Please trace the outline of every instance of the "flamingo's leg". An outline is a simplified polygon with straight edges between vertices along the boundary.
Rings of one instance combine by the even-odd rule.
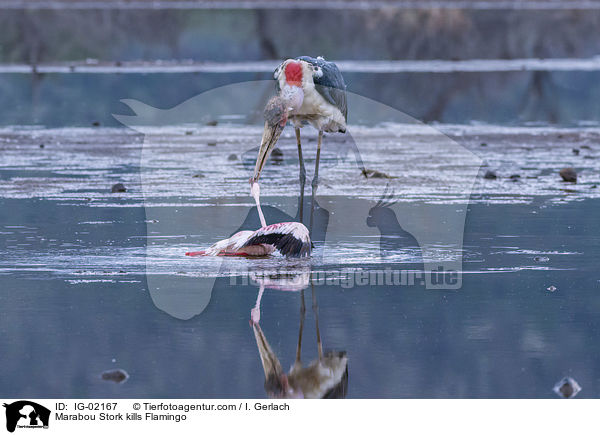
[[[298,152],[299,160],[299,166],[300,174],[299,172],[300,188],[300,197],[299,216],[299,220],[301,224],[303,221],[303,211],[304,191],[306,179],[306,172],[303,158],[301,145],[300,130],[299,128],[295,128],[295,132],[297,143]]]
[[[314,285],[311,281],[312,293],[312,300],[313,302],[312,306],[315,317],[318,352],[319,361],[322,361],[323,355],[322,345],[319,327],[318,312],[318,307]]]
[[[301,347],[303,331],[305,316],[306,309],[305,307],[304,290],[300,290],[301,298],[300,319],[299,336],[298,340],[296,356],[295,365],[300,365],[301,357]]]
[[[322,138],[323,136],[323,131],[319,130],[318,136],[317,151],[315,164],[315,168],[314,177],[312,181],[312,194],[311,201],[310,222],[310,226],[309,230],[312,235],[313,221],[313,217],[315,201],[316,192],[318,188],[319,180],[318,175]]]

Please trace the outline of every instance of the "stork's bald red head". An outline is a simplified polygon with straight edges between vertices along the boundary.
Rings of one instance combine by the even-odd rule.
[[[303,73],[302,72],[302,65],[298,62],[292,61],[287,64],[284,71],[286,80],[287,83],[292,86],[301,86],[302,82]]]

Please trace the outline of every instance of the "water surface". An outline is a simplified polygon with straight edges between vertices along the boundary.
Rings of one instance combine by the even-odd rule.
[[[363,180],[353,161],[340,152],[344,142],[323,149],[322,190],[316,200],[325,212],[347,206],[365,213],[356,218],[372,236],[346,236],[324,243],[324,229],[315,235],[316,253],[311,260],[287,260],[279,258],[214,260],[184,257],[185,250],[202,247],[238,229],[258,223],[244,180],[251,168],[241,150],[260,137],[260,128],[219,125],[215,127],[170,127],[160,132],[165,141],[152,154],[161,164],[143,174],[161,188],[152,196],[144,194],[140,169],[141,137],[127,129],[6,129],[1,133],[3,158],[0,173],[0,293],[2,344],[0,363],[13,376],[0,378],[0,391],[10,397],[264,397],[264,377],[249,319],[257,298],[258,283],[241,279],[248,272],[307,274],[313,277],[324,347],[348,352],[349,361],[348,397],[553,397],[552,385],[564,376],[573,376],[583,388],[579,397],[597,397],[600,364],[598,344],[599,238],[597,227],[597,134],[596,129],[512,128],[481,126],[439,126],[442,130],[481,159],[500,176],[495,180],[476,179],[469,202],[461,201],[450,188],[440,194],[439,173],[448,187],[460,179],[461,167],[431,167],[427,177],[406,163],[421,152],[415,144],[435,140],[424,127],[395,125],[358,129],[365,166],[381,169],[399,178],[387,180]],[[463,246],[438,247],[439,255],[463,256],[462,287],[458,290],[428,290],[422,285],[366,285],[328,284],[319,274],[343,275],[350,270],[422,270],[426,261],[411,235],[401,231],[404,217],[396,213],[396,220],[367,224],[372,209],[386,186],[393,186],[404,211],[429,203],[439,207],[467,207]],[[268,286],[262,299],[261,327],[285,368],[293,363],[299,323],[300,288],[283,291]],[[295,215],[297,204],[295,141],[289,135],[280,143],[284,161],[266,168],[263,200],[268,221]],[[308,309],[302,358],[307,362],[316,357],[315,327]],[[392,136],[404,142],[403,159],[389,161],[382,152]],[[199,168],[179,157],[184,149],[209,155],[209,168]],[[120,385],[100,380],[101,372],[115,368],[125,369],[131,377]],[[577,167],[581,180],[575,185],[561,182],[556,171],[566,164]],[[202,279],[215,280],[208,301],[197,290]],[[172,297],[190,302],[190,313],[173,312]],[[183,217],[169,226],[153,218],[158,214]],[[127,193],[110,194],[110,185],[121,181],[129,188]],[[223,138],[212,152],[206,142],[213,136]],[[157,293],[154,288],[159,281],[176,285]],[[210,221],[193,220],[208,213],[219,217]],[[311,286],[305,288],[307,306],[311,307]],[[306,142],[310,169],[313,142]],[[322,255],[321,246],[329,246],[329,255]],[[227,160],[237,150],[238,160]],[[207,303],[199,314],[193,310]]]

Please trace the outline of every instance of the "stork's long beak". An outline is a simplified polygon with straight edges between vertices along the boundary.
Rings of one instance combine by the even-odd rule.
[[[277,123],[274,125],[270,125],[266,121],[265,124],[261,144],[257,158],[253,177],[254,181],[258,181],[261,172],[268,158],[280,136],[284,128],[285,124],[282,127],[281,123]]]
[[[281,365],[277,357],[270,347],[258,323],[253,323],[253,329],[255,337],[266,379],[272,374],[279,376],[284,373]]]

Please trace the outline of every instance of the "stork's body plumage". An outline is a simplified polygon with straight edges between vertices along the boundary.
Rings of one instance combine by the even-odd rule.
[[[311,362],[308,366],[304,367],[300,364],[294,364],[288,376],[288,380],[290,387],[296,391],[301,391],[304,398],[308,399],[325,398],[335,398],[344,397],[348,379],[348,360],[346,352],[342,351],[338,352],[332,351],[324,354],[321,358]]]
[[[346,132],[347,108],[346,86],[342,75],[337,66],[321,57],[314,58],[307,56],[285,60],[275,71],[274,76],[277,84],[278,96],[270,100],[265,111],[265,128],[257,160],[253,179],[258,180],[262,169],[280,134],[288,120],[294,124],[299,155],[301,195],[300,206],[300,219],[302,223],[304,190],[306,175],[301,145],[300,128],[308,122],[318,130],[317,152],[315,163],[315,171],[312,184],[311,227],[314,208],[314,200],[318,184],[318,172],[323,132]],[[268,110],[274,103],[283,110]]]

